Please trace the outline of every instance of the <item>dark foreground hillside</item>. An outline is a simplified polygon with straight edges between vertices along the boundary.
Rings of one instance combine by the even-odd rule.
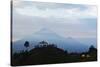
[[[26,49],[26,51],[23,51],[19,53],[16,53],[12,54],[12,57],[11,62],[13,66],[29,65],[34,65],[43,64],[47,64],[62,63],[77,62],[79,62],[92,61],[96,61],[97,59],[97,49],[92,46],[90,47],[88,52],[80,53],[68,53],[67,50],[65,52],[64,50],[57,47],[56,45],[52,44],[44,44],[40,45],[36,45],[35,48],[29,51]],[[27,46],[28,43],[26,43],[26,47],[28,47],[28,44]]]

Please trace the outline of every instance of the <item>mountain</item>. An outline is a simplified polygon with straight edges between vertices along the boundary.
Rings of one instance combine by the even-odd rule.
[[[77,40],[78,41],[89,46],[94,45],[95,48],[97,48],[97,38],[95,37],[91,38],[76,38]]]
[[[46,28],[42,29],[39,31],[35,33],[31,36],[29,36],[25,38],[15,42],[13,42],[13,52],[22,50],[26,50],[25,49],[24,45],[25,41],[29,41],[30,43],[30,45],[29,49],[35,48],[34,47],[35,44],[36,46],[39,42],[43,41],[47,41],[48,43],[52,43],[58,45],[56,46],[65,50],[68,50],[68,52],[83,52],[88,50],[88,47],[84,44],[83,44],[71,37],[66,37],[68,38],[63,37],[52,31],[48,29],[44,29]]]

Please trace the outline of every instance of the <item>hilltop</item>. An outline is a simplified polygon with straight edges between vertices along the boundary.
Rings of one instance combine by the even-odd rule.
[[[66,49],[66,51],[60,48],[59,48],[54,44],[48,44],[47,42],[43,41],[41,41],[39,45],[38,45],[33,46],[36,47],[28,51],[28,49],[27,49],[29,45],[28,44],[28,43],[25,44],[26,48],[26,50],[24,51],[19,52],[21,53],[16,53],[12,54],[12,65],[15,66],[26,65],[30,65],[45,64],[60,63],[63,63],[76,62],[91,61],[96,61],[97,59],[97,49],[92,46],[90,47],[88,52],[76,53],[68,53]]]

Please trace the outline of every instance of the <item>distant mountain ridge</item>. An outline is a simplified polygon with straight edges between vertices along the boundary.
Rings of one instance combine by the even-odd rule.
[[[35,33],[31,36],[25,38],[21,40],[14,42],[13,43],[13,50],[14,52],[22,50],[26,50],[25,49],[24,45],[25,41],[29,41],[30,43],[30,49],[34,48],[34,45],[37,45],[39,42],[44,41],[48,41],[46,42],[55,44],[60,48],[65,49],[63,50],[68,50],[68,52],[83,52],[87,50],[88,48],[88,46],[84,44],[83,44],[71,37],[65,38],[48,29],[41,29],[41,30]]]

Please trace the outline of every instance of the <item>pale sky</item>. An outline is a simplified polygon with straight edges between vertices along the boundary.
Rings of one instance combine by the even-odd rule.
[[[40,2],[28,1],[20,1],[16,0],[18,1],[13,1],[13,41],[19,40],[25,38],[23,37],[29,36],[42,29],[45,28],[49,29],[61,36],[65,37],[69,37],[70,35],[70,37],[79,38],[96,38],[96,33],[97,17],[97,7],[94,5],[85,5],[73,4],[53,3]]]

